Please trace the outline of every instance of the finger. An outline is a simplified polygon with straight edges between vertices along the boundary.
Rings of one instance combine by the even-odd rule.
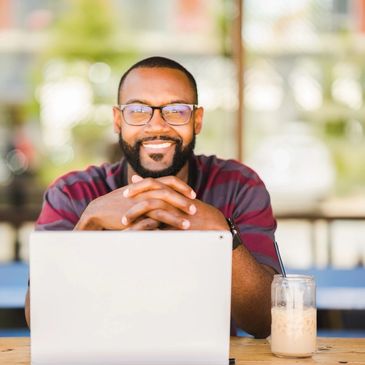
[[[151,178],[146,178],[132,184],[127,187],[123,192],[123,197],[133,197],[143,192],[153,190],[161,189],[167,186],[179,193],[191,199],[195,199],[196,193],[186,184],[181,180],[173,176],[169,177],[165,177],[157,179]],[[134,176],[132,182],[137,179]]]
[[[163,223],[173,229],[177,229],[188,230],[191,226],[191,224],[189,220],[177,213],[172,210],[172,211],[165,210],[161,209],[157,209],[151,211],[147,213],[147,216],[154,219],[159,221],[159,222]]]
[[[189,199],[173,190],[169,188],[165,187],[164,189],[159,190],[155,190],[144,193],[139,194],[135,199],[137,201],[144,201],[152,199],[160,200],[178,209],[179,209],[185,213],[190,215],[194,215],[197,211],[197,207],[193,200]]]
[[[145,218],[131,225],[128,229],[129,230],[154,230],[159,228],[160,222],[151,218]]]
[[[159,178],[157,180],[186,196],[187,198],[194,199],[196,198],[196,194],[194,190],[187,184],[180,179],[175,176],[167,176]]]
[[[156,190],[145,192],[140,194],[134,199],[135,203],[128,211],[126,215],[128,219],[131,213],[134,220],[137,217],[146,213],[151,210],[160,208],[163,209],[167,209],[171,206],[180,210],[188,215],[192,215],[196,214],[197,210],[196,204],[192,203],[192,200],[185,197],[168,188],[161,190]]]
[[[175,176],[166,176],[164,177],[158,178],[157,180],[168,186],[172,189],[178,192],[179,192],[188,198],[192,199],[196,199],[196,194],[194,190],[187,184],[180,179]]]
[[[186,216],[183,212],[159,199],[152,199],[148,200],[144,200],[136,204],[128,210],[122,219],[123,224],[127,225],[132,223],[136,221],[142,217],[146,215],[160,222],[173,226],[177,229],[186,229],[190,228],[190,223]]]
[[[158,199],[145,199],[135,204],[126,212],[122,218],[122,223],[125,225],[131,224],[139,219],[147,213],[152,210],[159,209],[171,209],[173,208],[163,201]]]
[[[142,181],[143,179],[141,176],[137,175],[133,175],[131,178],[132,182],[135,183]]]

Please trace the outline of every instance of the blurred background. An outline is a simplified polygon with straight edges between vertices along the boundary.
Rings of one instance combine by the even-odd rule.
[[[241,160],[259,172],[269,189],[278,223],[277,238],[288,272],[315,273],[318,285],[319,327],[322,335],[365,336],[365,102],[365,0],[347,0],[241,0],[0,0],[0,336],[28,335],[22,314],[28,273],[28,237],[40,210],[44,189],[58,176],[68,171],[121,158],[112,127],[112,110],[120,77],[129,66],[142,58],[154,55],[171,57],[186,66],[197,79],[200,103],[206,109],[203,133],[198,137],[196,152]]]

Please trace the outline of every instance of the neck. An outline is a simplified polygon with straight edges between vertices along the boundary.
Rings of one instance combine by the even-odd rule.
[[[186,183],[188,183],[189,173],[189,164],[187,161],[186,163],[182,168],[175,176]],[[134,175],[136,175],[136,173],[132,167],[128,164],[128,184],[131,184],[132,182],[131,177]]]

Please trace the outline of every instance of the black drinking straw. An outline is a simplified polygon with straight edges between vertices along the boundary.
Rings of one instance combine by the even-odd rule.
[[[279,260],[279,263],[282,273],[283,276],[286,277],[286,273],[284,267],[281,257],[278,246],[277,242],[274,239],[274,245],[278,260]]]

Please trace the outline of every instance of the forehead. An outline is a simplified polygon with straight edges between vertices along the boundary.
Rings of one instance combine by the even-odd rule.
[[[183,72],[179,70],[167,68],[138,68],[132,70],[125,79],[120,92],[120,99],[121,105],[132,100],[138,100],[146,102],[152,105],[160,105],[175,101],[180,101],[190,103],[195,102],[193,89],[189,80]]]

